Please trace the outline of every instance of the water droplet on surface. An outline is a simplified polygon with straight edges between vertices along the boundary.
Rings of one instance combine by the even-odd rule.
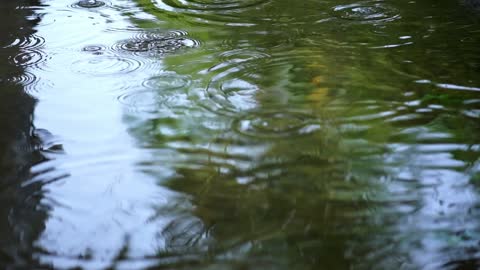
[[[45,57],[44,53],[39,50],[35,50],[34,49],[30,50],[26,50],[22,51],[13,57],[11,58],[11,62],[16,65],[21,66],[27,67],[30,66],[34,66],[44,61],[45,61],[46,57]]]
[[[89,52],[97,55],[102,54],[102,52],[106,49],[105,46],[99,45],[89,45],[82,48],[82,51],[87,52]]]
[[[97,0],[82,0],[78,2],[77,1],[77,6],[84,8],[94,8],[101,7],[105,5],[105,2]]]
[[[191,106],[188,96],[184,93],[179,93],[172,91],[167,94],[151,89],[153,90],[132,90],[118,96],[118,101],[123,105],[126,110],[125,113],[146,113],[152,115],[156,115],[160,114],[164,115],[178,109],[182,111],[189,106]]]
[[[42,46],[45,42],[44,38],[35,34],[17,38],[12,42],[6,46],[3,47],[5,48],[18,47],[18,48],[25,49],[29,49],[38,48]]]
[[[121,52],[147,56],[163,55],[168,53],[172,53],[180,49],[197,47],[200,42],[187,37],[187,33],[182,31],[172,31],[165,33],[142,33],[132,38],[121,41],[113,46],[112,50]]]
[[[183,76],[173,73],[164,73],[166,74],[162,74],[154,76],[148,79],[143,82],[143,86],[147,87],[147,88],[160,90],[169,89],[176,89],[186,87],[190,84],[190,80],[187,76]]]
[[[132,72],[138,69],[142,66],[142,63],[136,59],[116,56],[95,56],[95,57],[78,60],[72,63],[72,70],[75,72],[97,76],[102,76],[124,74]]]
[[[263,111],[258,112],[251,112],[244,117],[236,119],[233,124],[233,128],[240,134],[258,138],[291,138],[300,135],[304,135],[309,133],[308,130],[317,130],[308,128],[310,126],[317,124],[313,116],[302,112],[282,111]]]
[[[382,3],[378,2],[361,2],[347,5],[341,5],[337,6],[333,9],[335,16],[342,19],[363,22],[369,22],[390,21],[394,20],[400,17],[398,13],[394,8]]]

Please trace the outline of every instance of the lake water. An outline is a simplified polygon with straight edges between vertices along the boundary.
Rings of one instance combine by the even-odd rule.
[[[3,0],[0,4],[0,199],[0,264],[3,269],[449,269],[476,269],[480,267],[480,7],[476,1],[304,0],[83,0]]]

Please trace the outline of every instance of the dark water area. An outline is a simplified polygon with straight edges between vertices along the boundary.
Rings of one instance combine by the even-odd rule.
[[[25,0],[0,2],[0,269],[480,269],[480,12],[477,0],[451,1],[239,0]]]
[[[28,61],[30,54],[29,49],[33,49],[34,44],[30,39],[35,33],[33,28],[38,21],[26,18],[34,14],[30,9],[19,10],[19,1],[8,1],[1,4],[0,13],[2,20],[0,28],[0,45],[1,49],[0,54],[0,147],[0,229],[1,233],[0,248],[0,267],[7,270],[10,265],[21,267],[32,267],[39,264],[30,254],[34,247],[34,241],[42,230],[47,214],[40,204],[42,193],[40,184],[34,184],[27,187],[21,185],[31,178],[30,170],[31,166],[46,159],[40,154],[33,124],[33,113],[36,102],[35,98],[24,91],[22,84],[29,80],[22,61]],[[24,1],[25,6],[30,5],[37,5],[38,1]]]

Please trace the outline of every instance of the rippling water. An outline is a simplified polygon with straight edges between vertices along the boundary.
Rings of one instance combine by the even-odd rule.
[[[6,132],[0,136],[1,186],[1,220],[0,263],[4,268],[109,269],[475,269],[480,268],[480,198],[479,194],[480,168],[480,17],[476,1],[385,1],[189,0],[95,0],[71,1],[25,0],[15,4],[3,4],[5,17],[0,46],[0,127]]]

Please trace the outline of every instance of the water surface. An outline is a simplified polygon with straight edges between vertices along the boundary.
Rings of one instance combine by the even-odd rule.
[[[292,2],[285,0],[120,0],[75,2],[68,0],[24,1],[0,4],[2,14],[14,14],[2,26],[0,100],[1,153],[2,201],[0,232],[0,264],[6,268],[107,269],[473,269],[479,268],[480,212],[479,203],[480,159],[480,16],[475,1],[395,1],[309,0]]]

